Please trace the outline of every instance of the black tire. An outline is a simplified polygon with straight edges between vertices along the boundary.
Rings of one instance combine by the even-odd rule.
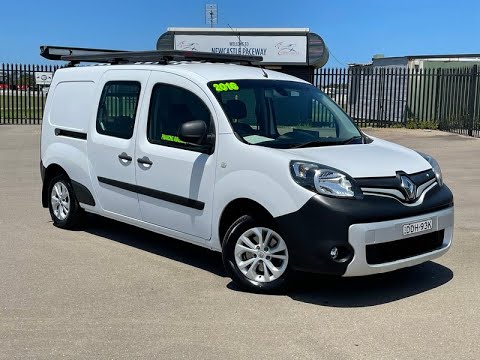
[[[244,290],[256,293],[277,294],[282,293],[287,289],[288,281],[291,271],[288,265],[283,274],[275,280],[268,282],[260,282],[252,280],[242,273],[237,264],[235,258],[235,247],[238,239],[246,232],[250,229],[261,227],[270,229],[276,231],[274,224],[271,221],[256,217],[253,215],[244,215],[237,219],[230,227],[226,233],[222,245],[222,257],[224,266],[228,274],[235,284]]]
[[[72,229],[79,225],[84,213],[83,209],[80,207],[72,186],[67,176],[63,175],[58,175],[53,178],[50,182],[48,188],[48,204],[50,215],[55,226],[64,229]],[[68,198],[69,204],[69,209],[66,217],[62,219],[58,216],[55,213],[52,202],[52,193],[53,189],[56,184],[61,184],[65,187],[68,192],[66,199]]]

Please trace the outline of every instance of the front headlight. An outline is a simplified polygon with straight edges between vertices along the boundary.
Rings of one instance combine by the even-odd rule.
[[[348,175],[336,169],[326,166],[314,163],[299,161],[292,161],[290,164],[290,169],[293,179],[300,185],[308,189],[324,195],[342,198],[361,198],[362,196],[361,190],[357,187],[353,179]]]
[[[431,156],[430,155],[419,152],[418,152],[432,167],[432,169],[435,175],[439,186],[442,186],[443,184],[443,178],[442,174],[441,169],[437,161]]]

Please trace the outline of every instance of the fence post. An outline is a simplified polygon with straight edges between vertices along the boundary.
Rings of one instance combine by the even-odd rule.
[[[6,94],[8,94],[8,90],[5,85],[6,81],[5,69],[5,65],[6,64],[2,63],[2,93],[0,101],[0,124],[5,124],[6,122],[6,106],[7,108],[6,101],[7,97]]]
[[[477,84],[476,85],[477,77],[477,72],[478,66],[474,65],[471,70],[470,79],[469,95],[468,104],[468,134],[469,136],[473,136],[473,132],[475,112],[475,100]]]
[[[441,67],[436,69],[435,84],[435,91],[434,98],[433,100],[435,105],[434,110],[434,114],[433,118],[438,124],[439,129],[442,130],[442,125],[443,119],[440,119],[441,110],[443,105],[440,93],[441,95],[441,84],[443,79],[441,75],[442,71]]]

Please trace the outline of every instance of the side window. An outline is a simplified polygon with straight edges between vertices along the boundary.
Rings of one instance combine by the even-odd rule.
[[[187,90],[176,86],[165,84],[156,84],[153,89],[150,104],[147,134],[148,140],[152,143],[185,148],[192,149],[179,139],[178,135],[181,125],[186,122],[196,120],[203,120],[207,125],[209,134],[212,129],[210,112],[206,105],[198,96]]]
[[[132,81],[112,81],[106,83],[102,93],[97,114],[96,130],[100,134],[126,139],[132,138],[135,121],[141,87],[140,83]]]

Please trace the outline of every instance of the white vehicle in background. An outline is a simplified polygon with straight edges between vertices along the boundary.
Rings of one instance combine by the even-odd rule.
[[[41,51],[46,58],[82,62],[105,62],[106,66],[70,67],[58,70],[53,78],[44,113],[41,144],[42,204],[49,208],[54,224],[61,228],[70,228],[77,224],[84,212],[97,214],[221,252],[227,272],[238,285],[251,291],[275,292],[285,288],[292,271],[297,270],[345,276],[369,275],[415,265],[439,257],[448,250],[452,242],[454,214],[452,193],[444,183],[438,163],[429,156],[364,134],[330,98],[309,83],[285,74],[231,63],[252,63],[260,58],[177,51],[122,52],[44,47]]]

